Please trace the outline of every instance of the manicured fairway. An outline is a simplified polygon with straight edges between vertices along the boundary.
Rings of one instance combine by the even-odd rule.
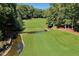
[[[79,36],[74,35],[70,33],[64,32],[57,30],[51,30],[47,32],[42,32],[30,33],[26,33],[22,34],[22,35],[24,42],[25,45],[24,50],[21,55],[26,56],[57,56],[64,55],[68,56],[73,55],[78,55],[79,57]],[[37,31],[42,30],[46,27],[45,21],[47,20],[43,19],[35,19],[31,20],[24,21],[25,23],[25,27],[27,28],[23,31],[36,31],[39,30]]]
[[[27,29],[23,30],[29,32],[30,31],[41,30],[47,27],[46,22],[48,20],[45,19],[37,18],[35,19],[26,20],[22,21],[24,22],[24,27]]]

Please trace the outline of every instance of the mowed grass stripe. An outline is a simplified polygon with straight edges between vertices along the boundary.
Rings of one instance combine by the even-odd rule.
[[[25,47],[23,52],[22,55],[29,56],[55,56],[64,55],[68,56],[75,55],[79,55],[79,36],[74,35],[70,33],[61,31],[59,30],[51,30],[47,32],[43,32],[31,34],[24,33],[26,34],[22,34],[23,39],[25,43]],[[31,27],[36,26],[40,28],[40,26],[41,25],[38,25],[38,26],[37,25],[34,25]],[[36,19],[34,20],[33,21],[37,21],[39,24],[39,22],[41,20],[38,20],[38,21]],[[30,21],[33,22],[31,21],[33,20],[31,20],[28,22],[30,23]],[[45,23],[43,24],[42,22],[43,26]],[[27,23],[26,24],[29,26]]]

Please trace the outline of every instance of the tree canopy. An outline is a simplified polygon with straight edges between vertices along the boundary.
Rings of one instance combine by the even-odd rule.
[[[73,29],[78,31],[79,30],[78,26],[79,27],[78,25],[77,27],[78,23],[77,23],[79,20],[79,16],[78,18],[79,12],[79,4],[75,3],[64,3],[60,4],[62,3],[56,3],[58,4],[54,3],[52,4],[50,4],[50,6],[49,10],[51,15],[50,14],[51,17],[47,20],[52,20],[52,22],[56,21],[56,26],[58,23],[58,26],[63,26],[61,25],[72,27]]]
[[[20,21],[19,23],[20,19],[18,20],[19,15],[17,14],[19,14],[17,10],[16,11],[16,6],[17,4],[12,3],[14,4],[10,3],[9,4],[7,3],[3,3],[1,4],[0,5],[0,31],[1,35],[0,36],[3,40],[7,40],[7,39],[16,37],[16,36],[21,29],[22,27],[21,28],[21,23]]]
[[[22,19],[37,18],[42,18],[46,17],[45,13],[44,12],[45,10],[34,8],[33,6],[25,5],[17,5],[17,9],[20,13]]]

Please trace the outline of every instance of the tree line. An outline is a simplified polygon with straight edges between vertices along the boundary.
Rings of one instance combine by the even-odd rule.
[[[45,10],[35,8],[32,6],[26,5],[22,5],[18,4],[17,7],[17,12],[18,10],[20,14],[22,19],[26,19],[35,18],[46,18],[45,11]]]
[[[79,4],[77,3],[56,3],[58,4],[54,3],[52,4],[50,4],[50,8],[48,10],[50,13],[48,19],[48,27],[50,27],[50,28],[54,26],[57,26],[58,28],[61,27],[66,28],[64,29],[69,28],[70,28],[74,30],[75,31],[79,31]]]

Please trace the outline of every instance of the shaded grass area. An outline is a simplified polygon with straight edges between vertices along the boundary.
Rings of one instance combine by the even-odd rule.
[[[22,36],[25,44],[25,47],[23,53],[21,55],[23,55],[23,56],[71,56],[74,55],[75,56],[76,55],[77,56],[78,55],[79,56],[79,36],[77,36],[67,32],[64,32],[59,30],[51,30],[47,32],[33,33],[33,34],[24,33],[24,34],[22,34]],[[35,20],[28,20],[28,21],[25,21],[25,23],[26,25],[25,26],[27,25],[28,28],[30,29],[30,31],[34,31],[31,29],[31,26],[32,26],[32,29],[33,27],[36,27],[34,28],[35,31],[35,28],[40,28],[43,29],[41,25],[44,25],[44,28],[46,27],[46,25],[44,25],[45,23],[43,23],[45,21],[44,19],[43,20],[42,19],[41,20],[36,20],[36,19]],[[38,25],[36,25],[36,23],[34,21],[36,21]],[[31,23],[30,22],[32,22],[33,23],[33,25],[31,25]],[[38,23],[42,22],[41,24]],[[32,22],[33,21],[33,22]],[[28,23],[27,23],[28,22]],[[28,25],[29,24],[29,25]],[[34,24],[35,24],[35,25]],[[30,27],[30,28],[29,27]],[[27,30],[26,31],[27,31]],[[29,31],[29,30],[28,31]]]

